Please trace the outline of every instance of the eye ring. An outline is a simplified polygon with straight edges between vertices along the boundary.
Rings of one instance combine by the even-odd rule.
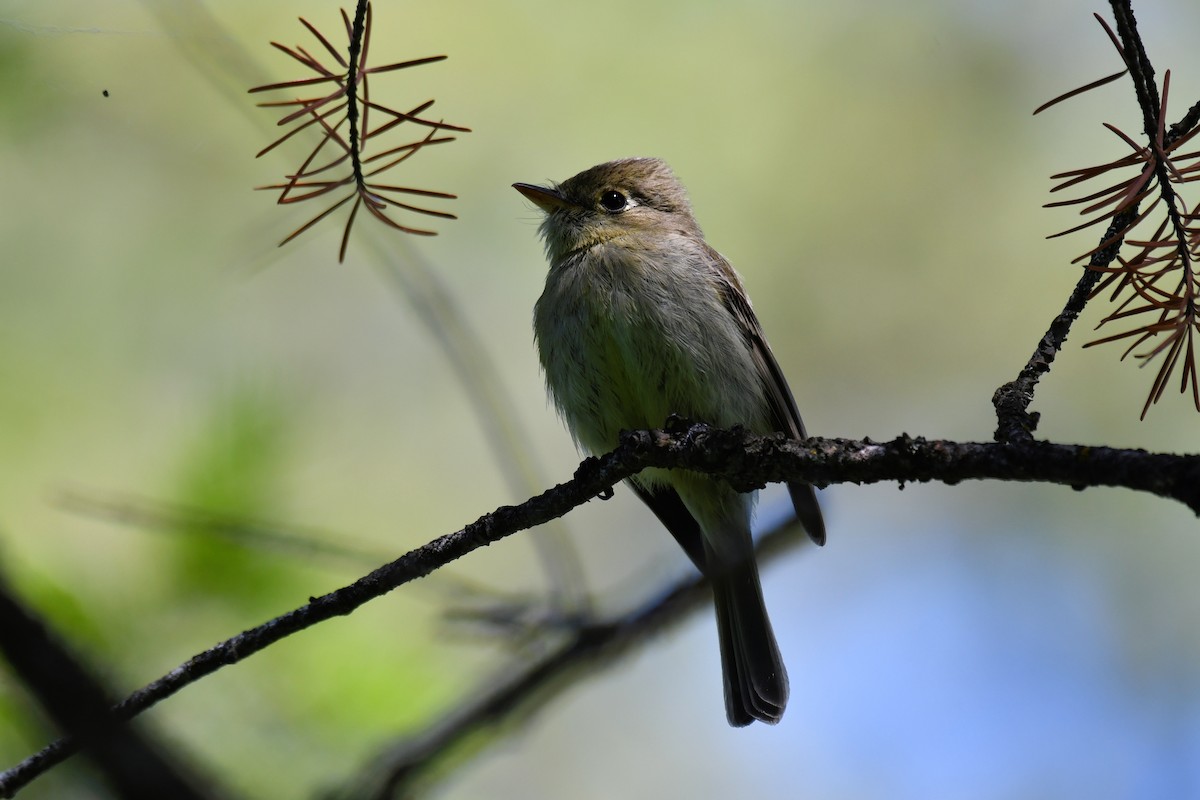
[[[599,202],[602,208],[611,213],[618,213],[625,210],[628,206],[628,201],[626,197],[622,192],[610,189],[602,192]]]

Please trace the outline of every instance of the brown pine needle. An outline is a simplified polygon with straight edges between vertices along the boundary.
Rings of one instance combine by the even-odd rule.
[[[1098,191],[1086,196],[1043,204],[1043,208],[1048,208],[1063,207],[1069,205],[1074,205],[1092,200],[1110,194],[1124,191],[1134,179],[1126,179],[1119,183]]]
[[[348,65],[340,53],[318,29],[304,18],[300,16],[299,20],[304,27],[316,38],[335,61],[344,69],[348,68]]]
[[[351,230],[358,210],[362,203],[362,194],[355,195],[355,202],[348,216],[343,232],[339,248],[339,262],[344,261],[345,253],[347,249]]]
[[[1041,105],[1032,112],[1034,116],[1066,100],[1117,80],[1128,73],[1128,69],[1124,69],[1116,73],[1104,77],[1085,85],[1069,91]]]
[[[378,74],[441,61],[448,59],[446,55],[433,56],[420,58],[362,70],[366,74]]]
[[[308,221],[295,230],[281,241],[278,245],[281,247],[291,241],[350,200],[355,195],[350,195],[343,198]]]
[[[347,43],[342,49],[303,16],[298,20],[319,45],[311,50],[302,45],[288,46],[272,41],[271,46],[314,75],[253,87],[250,93],[289,92],[294,96],[260,103],[260,107],[283,111],[277,123],[288,130],[256,154],[261,157],[302,133],[320,135],[299,168],[289,172],[283,181],[255,188],[278,191],[277,203],[287,205],[348,192],[282,239],[283,246],[352,200],[339,245],[339,262],[344,259],[360,207],[392,229],[414,235],[436,235],[433,230],[405,225],[391,215],[396,212],[455,220],[455,214],[391,199],[388,194],[412,195],[440,200],[456,199],[454,193],[389,184],[368,183],[368,179],[393,169],[428,145],[453,142],[454,136],[436,135],[440,132],[469,132],[469,128],[421,117],[435,102],[430,99],[404,112],[372,99],[369,78],[445,60],[445,55],[426,56],[375,66],[369,65],[374,14],[370,3],[360,2],[353,21],[345,9],[340,10]],[[429,132],[419,139],[393,145],[372,146],[373,154],[363,154],[366,143],[384,142],[384,138],[404,122],[426,128]],[[317,160],[325,147],[331,146],[336,150]],[[375,126],[376,114],[384,123]]]

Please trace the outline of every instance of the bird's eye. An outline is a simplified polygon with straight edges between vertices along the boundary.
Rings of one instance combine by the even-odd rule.
[[[628,202],[626,196],[620,192],[615,190],[607,190],[602,193],[600,199],[601,206],[606,210],[613,213],[623,211],[627,206]]]

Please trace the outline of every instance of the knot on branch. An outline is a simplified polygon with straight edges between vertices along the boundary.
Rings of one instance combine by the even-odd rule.
[[[1040,420],[1040,413],[1026,410],[1033,399],[1032,391],[1023,388],[1017,380],[1003,385],[995,391],[992,400],[997,416],[998,422],[994,436],[994,440],[1000,443],[1027,443],[1033,441],[1035,431]]]

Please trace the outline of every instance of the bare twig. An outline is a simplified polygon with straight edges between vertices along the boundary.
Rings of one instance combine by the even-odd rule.
[[[339,562],[358,571],[381,561],[385,557],[380,551],[347,545],[344,537],[281,526],[224,513],[143,498],[127,496],[103,496],[97,492],[65,491],[57,497],[57,504],[65,510],[116,523],[151,528],[195,531],[242,546],[285,553],[326,563]]]
[[[1103,275],[1100,270],[1088,268],[1084,270],[1063,309],[1055,318],[1035,349],[1029,360],[1015,379],[998,388],[991,399],[997,414],[998,425],[994,437],[997,442],[1031,442],[1040,417],[1037,412],[1028,412],[1040,377],[1049,371],[1057,354],[1065,343],[1072,326],[1092,296]],[[1088,267],[1100,268],[1109,264],[1116,255],[1119,245],[1115,243],[1093,253]],[[1129,210],[1117,216],[1106,231],[1102,241],[1107,241],[1128,225],[1134,213]]]

